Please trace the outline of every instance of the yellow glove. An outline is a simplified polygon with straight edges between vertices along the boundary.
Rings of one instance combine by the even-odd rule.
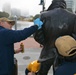
[[[40,67],[40,62],[39,64],[37,60],[36,60],[31,63],[32,65],[31,71],[36,73],[37,72],[39,71]]]
[[[40,67],[40,63],[36,60],[32,62],[28,65],[27,69],[30,71],[35,73],[39,71]]]

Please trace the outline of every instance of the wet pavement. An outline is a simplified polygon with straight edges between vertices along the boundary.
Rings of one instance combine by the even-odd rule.
[[[25,69],[30,62],[34,60],[37,60],[39,56],[42,49],[40,46],[40,44],[35,41],[31,36],[30,38],[26,38],[28,39],[22,41],[18,43],[15,43],[15,48],[18,48],[21,42],[23,42],[24,46],[25,49],[23,50],[25,50],[24,53],[15,54],[15,56],[18,61],[18,75],[25,75]],[[49,71],[48,75],[53,75],[52,72],[52,67]]]

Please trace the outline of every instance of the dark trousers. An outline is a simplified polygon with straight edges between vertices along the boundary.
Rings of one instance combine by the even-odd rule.
[[[52,64],[50,59],[48,60],[47,60],[41,63],[41,66],[39,72],[38,71],[37,75],[48,75],[48,72]]]
[[[18,59],[14,58],[14,68],[12,74],[13,75],[18,75],[18,67],[17,60]]]

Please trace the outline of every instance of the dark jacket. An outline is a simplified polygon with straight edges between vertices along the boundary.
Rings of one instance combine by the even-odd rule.
[[[6,29],[0,26],[0,75],[11,75],[12,71],[13,71],[14,61],[14,43],[19,42],[22,40],[26,39],[28,37],[35,32],[38,28],[36,25],[34,26],[32,26],[28,28],[26,28],[23,30],[16,30],[18,31]]]
[[[55,47],[54,44],[56,39],[61,36],[65,35],[69,35],[73,36],[71,35],[76,34],[76,22],[75,24],[76,20],[76,15],[64,9],[60,8],[55,8],[55,9],[48,11],[45,12],[41,14],[41,19],[44,23],[43,28],[42,26],[42,30],[44,35],[43,45],[44,47],[43,48],[39,59],[46,59],[47,61],[47,58],[51,58],[51,52],[52,50],[51,49]],[[40,44],[42,41],[42,40],[37,38],[39,38],[39,36],[37,35],[34,37],[36,41],[37,40]],[[39,33],[38,30],[37,33]]]
[[[50,67],[47,67],[48,65],[48,62],[47,62],[49,59],[50,65],[49,66],[51,66],[53,64],[56,57],[56,55],[54,51],[55,51],[55,47],[54,43],[55,45],[55,40],[59,37],[65,35],[70,35],[71,36],[76,35],[76,15],[70,12],[65,9],[59,8],[54,8],[54,9],[44,12],[41,14],[41,19],[44,23],[44,24],[41,30],[38,30],[34,35],[34,39],[41,44],[43,44],[43,48],[40,55],[39,60],[39,61],[43,63],[43,62],[46,63],[43,61],[46,61],[47,65],[46,68],[47,69],[43,72],[42,73],[43,70],[41,69],[40,68],[41,71],[39,72],[42,72],[38,75],[47,75],[47,73],[49,69],[48,68]],[[44,69],[45,66],[42,66],[43,68]]]

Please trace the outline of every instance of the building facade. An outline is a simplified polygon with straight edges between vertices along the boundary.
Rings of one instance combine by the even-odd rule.
[[[3,6],[2,10],[5,12],[7,12],[10,16],[11,14],[11,7],[10,3],[5,3]]]
[[[76,9],[76,0],[65,0],[67,5],[67,8],[72,10],[73,13],[75,13]]]

